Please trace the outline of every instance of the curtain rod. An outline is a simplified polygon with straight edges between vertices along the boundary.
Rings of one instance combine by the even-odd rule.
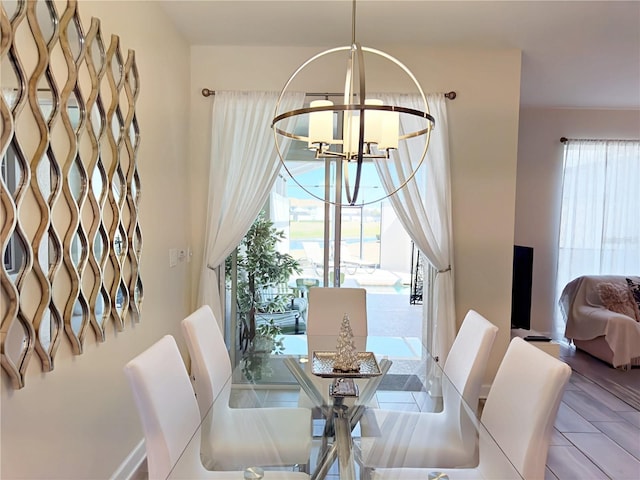
[[[601,141],[622,142],[637,142],[640,140],[636,139],[598,139],[594,138],[588,139],[572,138],[570,139],[566,137],[561,137],[560,140],[561,143],[565,143],[569,141],[578,141],[585,142],[594,141],[594,142],[598,141],[603,142]]]
[[[342,92],[337,93],[327,92],[308,92],[305,96],[316,96],[320,97],[335,96],[341,96],[345,94]],[[201,92],[204,97],[215,96],[215,90],[211,90],[207,88],[202,88]],[[445,97],[450,100],[454,100],[457,96],[456,91],[451,91],[444,94]]]

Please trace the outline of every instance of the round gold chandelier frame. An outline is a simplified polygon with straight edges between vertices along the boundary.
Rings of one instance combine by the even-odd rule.
[[[357,205],[366,205],[378,202],[396,193],[412,180],[425,159],[429,143],[431,132],[435,125],[435,119],[429,112],[428,104],[424,93],[414,74],[401,62],[394,57],[380,50],[362,46],[356,42],[349,46],[337,47],[321,52],[310,58],[294,71],[285,84],[277,100],[272,125],[278,158],[288,174],[300,188],[313,197],[323,202],[333,205],[343,205],[339,198],[333,201],[325,197],[320,197],[301,184],[287,167],[279,140],[279,135],[299,141],[310,142],[309,137],[295,133],[279,126],[286,119],[325,111],[359,112],[360,127],[357,145],[358,149],[355,155],[344,152],[332,151],[320,144],[316,152],[316,158],[335,158],[343,160],[344,181],[347,201],[350,206],[356,205],[363,163],[366,159],[389,158],[389,149],[385,149],[383,154],[372,153],[369,145],[364,142],[364,125],[367,111],[378,111],[395,112],[422,118],[426,120],[426,127],[397,136],[399,141],[425,136],[424,146],[419,160],[407,178],[398,186],[383,196],[372,201],[358,203]],[[307,107],[280,113],[281,103],[291,84],[300,73],[312,63],[323,57],[345,51],[349,52],[349,59],[345,83],[344,104],[338,105]],[[406,107],[391,105],[375,105],[365,104],[366,94],[364,52],[380,56],[396,65],[411,79],[417,90],[424,105],[424,111]],[[352,194],[349,179],[349,171],[348,167],[350,162],[357,162],[355,185]],[[357,96],[353,88],[353,73],[356,62],[358,67],[359,79]],[[356,95],[360,102],[353,102]]]

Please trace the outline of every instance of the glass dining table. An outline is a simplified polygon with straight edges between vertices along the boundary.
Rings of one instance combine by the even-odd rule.
[[[232,374],[226,381],[232,391],[228,406],[247,408],[275,407],[306,407],[312,410],[312,449],[310,461],[304,468],[313,480],[338,478],[344,480],[367,479],[380,466],[376,461],[393,451],[393,467],[405,466],[393,442],[407,442],[397,436],[400,429],[392,426],[395,418],[402,419],[405,412],[427,412],[449,415],[444,405],[459,404],[457,424],[464,424],[459,434],[471,437],[473,462],[459,467],[474,468],[483,460],[478,450],[491,460],[493,473],[500,471],[500,478],[522,478],[478,419],[475,409],[469,407],[443,371],[440,364],[434,360],[419,338],[371,336],[353,338],[360,365],[360,372],[342,374],[329,371],[326,363],[335,355],[338,335],[327,336],[311,335],[282,335],[262,351],[247,351],[237,359]],[[167,478],[185,480],[189,466],[181,464],[186,451],[200,450],[201,435],[197,430]],[[260,470],[282,470],[287,467],[268,467],[257,465],[246,465],[245,478],[260,478]],[[418,475],[405,478],[450,478],[440,472],[436,464]],[[198,428],[211,422],[220,398],[216,398]],[[435,448],[445,439],[433,434],[420,448]],[[476,468],[475,473],[462,478],[490,478]],[[406,467],[416,467],[408,459]]]

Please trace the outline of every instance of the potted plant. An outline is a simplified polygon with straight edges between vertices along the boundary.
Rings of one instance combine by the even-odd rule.
[[[246,340],[242,346],[245,351],[256,336],[256,313],[278,313],[285,312],[290,303],[290,296],[282,295],[264,296],[265,289],[287,282],[292,274],[302,272],[299,262],[287,253],[281,253],[276,248],[279,241],[285,238],[284,231],[275,228],[272,221],[267,218],[264,212],[261,212],[256,219],[242,240],[237,251],[237,298],[239,317],[241,324],[241,343]],[[231,263],[227,258],[227,275],[230,271]]]

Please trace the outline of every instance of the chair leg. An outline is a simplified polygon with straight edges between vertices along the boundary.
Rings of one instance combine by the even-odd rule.
[[[371,480],[372,468],[368,467],[364,464],[364,460],[362,456],[362,451],[358,442],[354,442],[353,447],[354,455],[354,459],[359,469],[359,480]]]

